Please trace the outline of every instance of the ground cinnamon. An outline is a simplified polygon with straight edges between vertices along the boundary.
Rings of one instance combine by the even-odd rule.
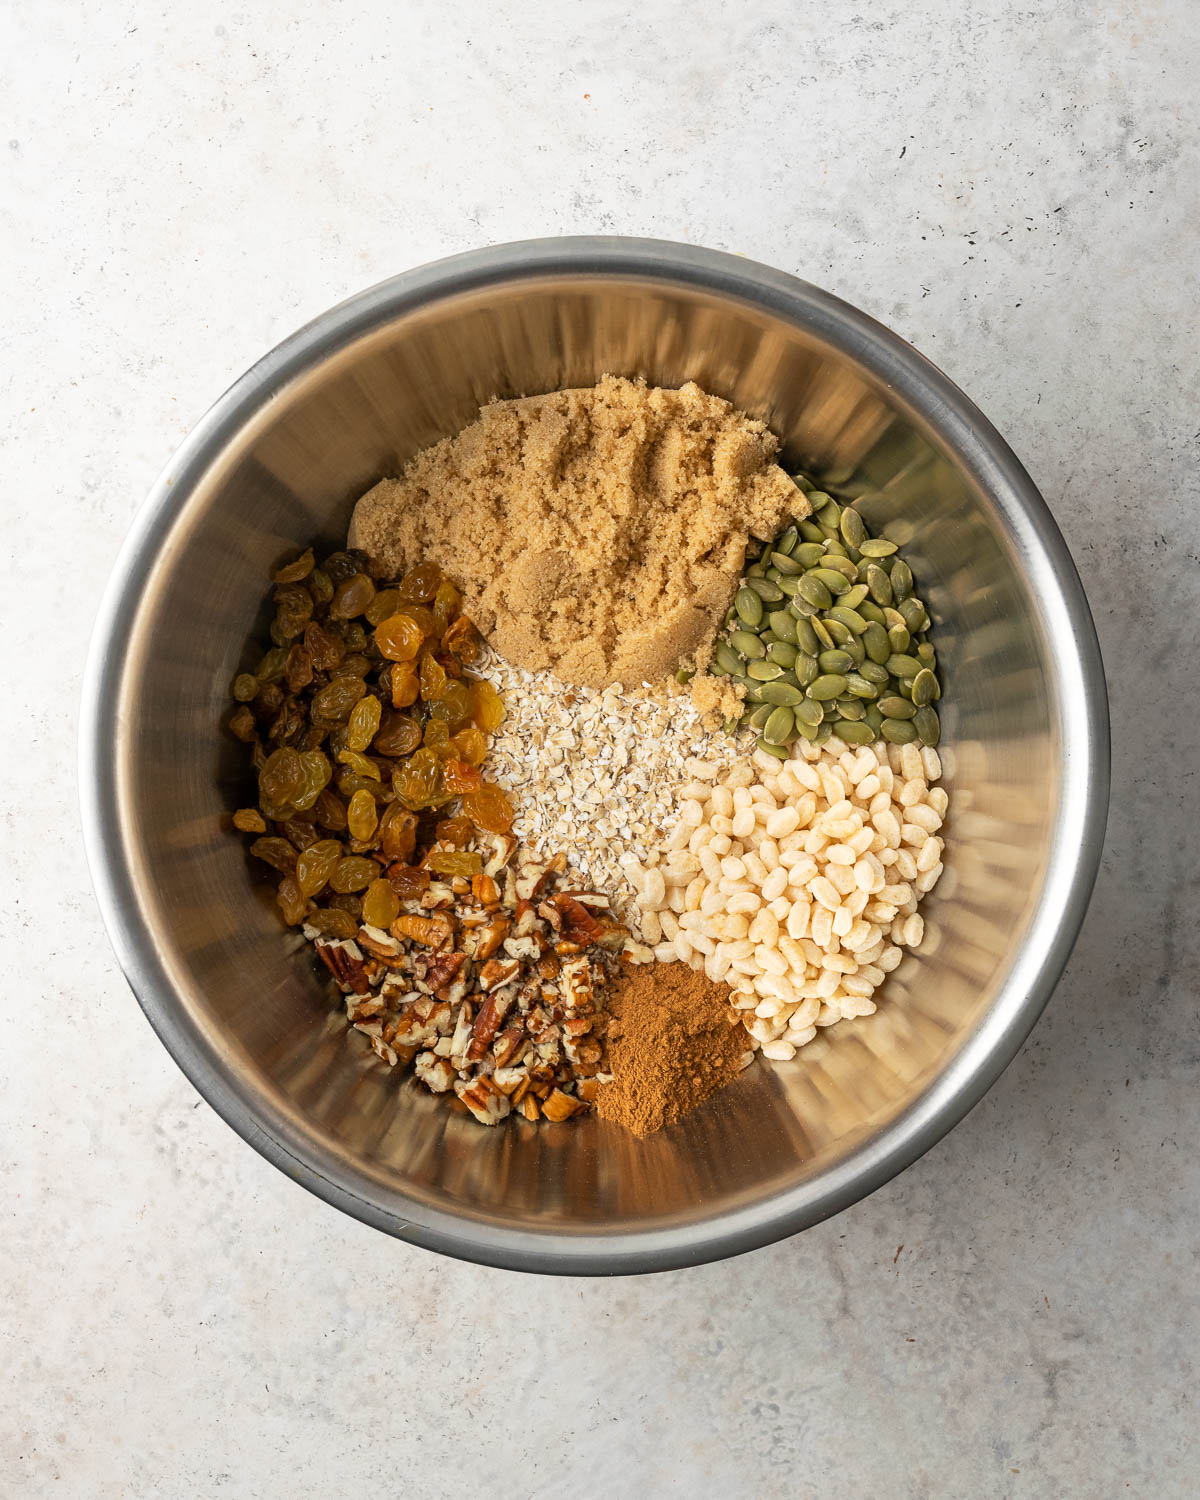
[[[682,962],[629,967],[609,992],[607,1004],[612,1018],[608,1032],[609,1066],[615,1080],[600,1089],[596,1107],[599,1117],[622,1125],[642,1137],[677,1121],[737,1076],[746,1044],[745,1033],[727,1019],[730,991],[724,983],[714,983]]]

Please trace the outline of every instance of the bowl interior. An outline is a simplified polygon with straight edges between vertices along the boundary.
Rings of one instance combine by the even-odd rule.
[[[1011,1026],[1029,978],[1020,969],[1032,927],[1046,917],[1048,879],[1064,851],[1065,700],[1056,642],[1063,602],[1039,537],[991,476],[955,451],[935,413],[901,397],[876,362],[836,347],[832,321],[685,281],[632,274],[526,274],[378,305],[315,343],[309,330],[282,348],[268,388],[252,374],[218,407],[173,475],[176,497],[142,538],[139,580],[122,622],[124,649],[112,680],[114,814],[106,860],[121,866],[144,950],[130,973],[156,1025],[209,1098],[255,1142],[309,1183],[392,1231],[488,1260],[536,1262],[540,1246],[583,1264],[611,1247],[658,1249],[668,1261],[702,1257],[712,1227],[820,1217],[860,1190],[863,1159],[887,1153],[890,1127],[923,1108],[931,1089]],[[946,877],[925,906],[928,942],[890,977],[877,1016],[831,1029],[789,1067],[758,1066],[683,1123],[643,1142],[593,1118],[569,1125],[483,1129],[388,1070],[346,1026],[327,986],[276,919],[271,891],[221,817],[249,797],[242,753],[216,729],[261,610],[267,570],[315,537],[340,541],[355,497],[427,444],[462,427],[486,399],[593,382],[608,371],[673,386],[690,379],[772,424],[787,454],[858,495],[871,522],[904,545],[933,616],[945,683],[943,756],[952,803]]]

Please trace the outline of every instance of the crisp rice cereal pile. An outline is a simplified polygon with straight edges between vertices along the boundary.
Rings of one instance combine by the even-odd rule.
[[[490,742],[487,773],[514,797],[514,834],[541,854],[563,851],[586,884],[609,893],[619,915],[637,930],[636,890],[629,873],[646,864],[678,816],[678,788],[693,777],[692,761],[701,760],[722,771],[745,755],[745,745],[722,733],[706,730],[689,696],[650,689],[568,687],[551,674],[514,668],[490,648],[474,669],[500,689],[506,716]]]

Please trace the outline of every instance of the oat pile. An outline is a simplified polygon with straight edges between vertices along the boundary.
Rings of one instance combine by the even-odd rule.
[[[517,669],[489,649],[474,669],[500,689],[506,716],[490,742],[488,775],[512,795],[515,811],[513,834],[541,854],[563,851],[584,882],[611,894],[616,912],[636,929],[638,913],[628,872],[646,863],[678,818],[678,787],[696,775],[696,761],[711,767],[710,775],[733,764],[746,750],[734,738],[703,728],[699,711],[688,696],[649,689],[567,687],[551,674]]]
[[[562,680],[597,688],[663,681],[685,659],[707,652],[743,567],[747,536],[773,537],[785,517],[809,513],[803,493],[774,461],[779,444],[768,428],[691,383],[673,391],[607,375],[597,386],[489,404],[469,427],[413,457],[399,478],[382,481],[359,500],[350,525],[349,546],[363,548],[384,573],[400,572],[415,559],[434,557],[464,591],[468,611],[504,658],[528,669],[552,669]]]

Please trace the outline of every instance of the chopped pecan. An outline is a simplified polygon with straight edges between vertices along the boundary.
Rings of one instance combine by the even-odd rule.
[[[561,914],[559,926],[563,940],[584,945],[595,942],[601,930],[595,918],[583,904],[566,894],[558,894],[542,905],[553,904]]]
[[[500,895],[499,889],[493,877],[485,872],[479,872],[472,877],[471,886],[472,897],[475,903],[489,910],[499,905]]]
[[[452,1086],[455,1076],[453,1067],[448,1060],[438,1057],[434,1052],[426,1051],[417,1056],[414,1068],[415,1074],[434,1093],[446,1092]]]
[[[477,977],[480,989],[486,993],[507,983],[519,974],[520,966],[519,962],[500,959],[489,959],[482,966]]]
[[[520,1103],[520,1112],[527,1121],[537,1121],[540,1116],[540,1109],[536,1098],[530,1093],[526,1093]]]
[[[455,979],[466,960],[466,954],[453,952],[437,952],[429,961],[424,977],[431,990],[436,992],[448,985]]]
[[[460,1080],[455,1082],[454,1091],[480,1123],[487,1125],[495,1125],[510,1112],[511,1107],[508,1097],[495,1085],[490,1077],[483,1075],[469,1082]]]
[[[338,940],[333,942],[317,942],[317,952],[343,990],[365,995],[370,988],[363,964],[361,951],[356,944],[348,940]]]
[[[556,1122],[563,1121],[586,1108],[585,1102],[567,1095],[556,1087],[545,1100],[542,1109],[546,1119]]]
[[[499,949],[510,929],[510,923],[508,918],[497,912],[485,925],[477,929],[471,935],[469,945],[473,957],[480,961],[488,959]]]
[[[571,1011],[586,1005],[590,1007],[594,997],[590,965],[586,956],[570,957],[563,963],[560,982],[564,1005]]]
[[[512,996],[489,995],[480,1008],[473,1025],[471,1037],[465,1053],[467,1062],[477,1062],[483,1057],[496,1035],[512,1002]]]
[[[493,1048],[493,1053],[497,1068],[505,1067],[515,1062],[525,1045],[525,1034],[520,1026],[507,1028],[497,1036]]]
[[[444,912],[434,916],[400,915],[391,925],[391,933],[394,937],[411,940],[424,946],[436,949],[448,945],[453,939],[456,929],[453,918]]]

